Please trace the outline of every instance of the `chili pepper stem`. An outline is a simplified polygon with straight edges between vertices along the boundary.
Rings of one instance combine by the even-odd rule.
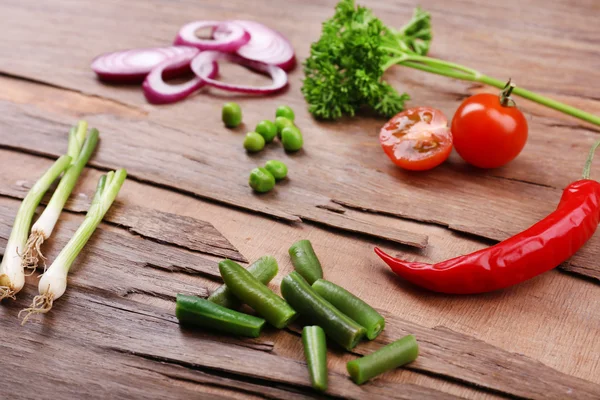
[[[589,179],[591,170],[592,163],[595,152],[600,145],[600,139],[593,144],[591,148],[587,159],[584,167],[582,177],[583,175],[583,179]]]

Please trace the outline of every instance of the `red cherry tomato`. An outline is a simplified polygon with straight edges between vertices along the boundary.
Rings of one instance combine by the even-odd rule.
[[[428,107],[415,107],[402,112],[391,118],[381,129],[379,139],[384,151],[394,163],[404,169],[418,171],[432,169],[446,160],[452,151],[452,136],[447,125],[448,121],[441,111]]]
[[[466,162],[481,168],[495,168],[505,165],[516,157],[524,147],[528,136],[528,127],[526,119],[521,111],[515,105],[502,105],[500,96],[492,94],[478,94],[468,98],[460,105],[453,118],[451,128],[455,148],[459,154]]]

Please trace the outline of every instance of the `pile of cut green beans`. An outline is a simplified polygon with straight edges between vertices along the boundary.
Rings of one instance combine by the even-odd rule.
[[[231,260],[225,260],[219,263],[219,268],[224,284],[218,288],[206,299],[181,294],[177,295],[176,315],[181,324],[195,326],[229,334],[257,338],[267,322],[276,328],[283,329],[301,315],[307,324],[302,331],[302,341],[312,388],[324,392],[328,386],[327,355],[327,338],[347,350],[352,350],[365,338],[372,341],[385,329],[385,320],[377,311],[365,302],[345,289],[323,278],[323,270],[310,241],[302,239],[291,246],[288,252],[295,270],[283,278],[280,289],[282,298],[266,286],[278,274],[278,264],[272,256],[262,257],[246,269]],[[408,335],[381,348],[370,354],[347,363],[347,370],[352,380],[357,384],[362,384],[383,373],[414,361],[418,355],[418,345],[413,335]],[[243,303],[254,310],[257,316],[246,314],[238,311]]]

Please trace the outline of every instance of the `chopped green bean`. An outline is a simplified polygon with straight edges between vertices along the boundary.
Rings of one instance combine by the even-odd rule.
[[[242,118],[242,111],[239,105],[233,102],[229,102],[224,105],[222,109],[222,119],[225,125],[230,128],[234,128],[240,125]]]
[[[264,319],[234,311],[198,297],[178,294],[176,304],[176,316],[181,324],[187,324],[242,336],[253,337],[258,337],[265,323]]]
[[[275,124],[277,128],[277,135],[281,140],[282,130],[287,127],[294,127],[294,122],[291,120],[285,117],[277,117],[275,120]]]
[[[321,279],[317,279],[312,286],[315,291],[324,298],[341,311],[347,315],[366,329],[366,335],[369,340],[374,340],[385,327],[385,321],[382,315],[365,302],[345,289],[331,282]]]
[[[347,363],[347,370],[354,382],[359,385],[387,371],[394,369],[411,362],[417,358],[419,351],[417,342],[413,335],[408,335],[366,356],[351,361]]]
[[[300,240],[292,245],[288,251],[293,265],[296,271],[311,285],[318,279],[324,278],[320,262],[315,253],[311,243],[309,240]]]
[[[244,148],[249,152],[257,152],[262,150],[265,146],[265,139],[261,135],[256,132],[248,132],[245,137],[243,144]]]
[[[265,167],[274,177],[277,181],[281,180],[285,178],[286,178],[288,171],[287,167],[283,162],[276,160],[270,160],[266,162]]]
[[[323,391],[327,391],[328,381],[327,358],[327,350],[325,333],[321,327],[317,326],[305,326],[302,332],[302,339],[305,357],[306,359],[312,386],[315,390]]]
[[[323,328],[327,336],[348,350],[352,349],[358,344],[365,334],[365,329],[340,311],[316,293],[301,275],[294,271],[284,278],[281,284],[281,291],[283,296],[293,308],[301,314],[309,318],[313,322]]]
[[[257,192],[263,193],[267,192],[271,190],[275,187],[275,178],[266,168],[259,167],[252,170],[249,177],[249,186]]]
[[[230,260],[225,260],[219,263],[219,269],[222,277],[225,283],[234,295],[244,303],[251,307],[261,316],[267,320],[270,324],[279,329],[283,328],[296,316],[296,312],[290,306],[287,302],[273,292],[265,285],[258,280],[249,272],[236,263]]]
[[[268,256],[263,256],[247,268],[248,273],[249,272],[262,283],[266,285],[275,277],[278,272],[278,265],[274,257]],[[224,283],[212,293],[208,298],[209,301],[224,307],[231,309],[236,309],[240,307],[241,303],[238,299]]]

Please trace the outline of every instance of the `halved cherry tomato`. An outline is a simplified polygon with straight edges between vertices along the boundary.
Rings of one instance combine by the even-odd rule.
[[[502,104],[503,97],[493,94],[483,93],[474,95],[468,98],[460,105],[453,118],[451,128],[455,148],[460,156],[468,163],[481,168],[495,168],[503,166],[515,158],[522,150],[527,140],[528,134],[528,125],[525,117],[509,98]]]
[[[441,111],[428,107],[416,107],[404,111],[391,118],[381,129],[379,138],[384,151],[394,163],[404,169],[418,171],[432,169],[446,160],[450,155],[452,148],[452,136],[447,125],[448,121]]]

